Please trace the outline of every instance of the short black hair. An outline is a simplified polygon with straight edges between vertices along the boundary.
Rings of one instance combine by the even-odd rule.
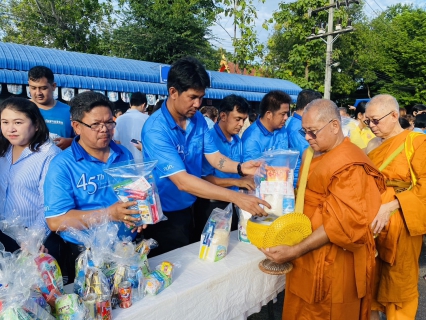
[[[424,113],[417,115],[415,119],[414,126],[414,127],[419,128],[426,128],[426,114],[422,114]]]
[[[398,119],[400,124],[403,129],[406,129],[410,127],[411,125],[409,121],[408,120],[408,119],[402,117],[398,117],[400,118]]]
[[[361,102],[360,102],[357,106],[355,110],[355,118],[357,118],[359,113],[364,114],[365,114],[365,111],[367,102],[363,101]]]
[[[18,97],[12,97],[3,101],[0,106],[0,115],[5,109],[9,109],[18,112],[24,113],[38,129],[30,140],[29,149],[34,152],[39,150],[40,146],[44,144],[49,138],[49,131],[46,124],[44,119],[39,109],[36,104],[29,100],[24,98]],[[10,145],[9,140],[4,136],[0,130],[0,157],[3,157],[6,153]]]
[[[249,122],[251,123],[255,122],[258,116],[256,113],[252,113],[250,114],[249,115]]]
[[[52,71],[52,70],[47,67],[43,66],[35,66],[28,71],[28,80],[35,81],[37,81],[44,77],[47,79],[49,84],[53,84],[54,82],[54,75]]]
[[[311,101],[322,98],[322,94],[319,92],[309,89],[303,89],[298,95],[296,105],[296,110],[303,110]]]
[[[262,99],[259,106],[260,110],[260,117],[262,117],[267,113],[265,112],[269,111],[273,113],[279,110],[281,106],[281,104],[290,104],[292,100],[290,96],[286,93],[280,90],[273,90],[266,94]]]
[[[134,92],[136,93],[132,93],[130,99],[130,106],[138,106],[136,107],[142,106],[142,105],[147,103],[147,100],[146,95],[140,92]]]
[[[111,110],[111,114],[113,114],[114,104],[104,95],[100,93],[91,91],[87,91],[76,95],[70,102],[70,108],[71,118],[74,122],[75,120],[81,121],[83,118],[85,113],[89,112],[94,108],[99,106],[103,106],[107,107]]]
[[[414,105],[411,109],[411,114],[415,115],[414,114],[414,112],[417,112],[426,110],[426,106],[422,104],[418,104]]]
[[[248,114],[250,110],[250,105],[249,103],[244,97],[233,94],[231,94],[223,99],[220,104],[219,107],[219,113],[224,112],[228,114],[234,110],[235,107],[237,111],[238,112],[242,114]]]
[[[172,65],[170,70],[168,74],[167,87],[169,90],[172,86],[177,90],[179,94],[190,89],[199,90],[204,90],[210,86],[210,79],[208,74],[206,70],[199,60],[192,57],[186,57],[178,60]]]

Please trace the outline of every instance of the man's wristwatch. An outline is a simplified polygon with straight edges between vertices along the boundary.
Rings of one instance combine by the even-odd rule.
[[[238,174],[242,177],[247,176],[242,172],[241,165],[243,164],[239,163],[237,166],[237,170]]]

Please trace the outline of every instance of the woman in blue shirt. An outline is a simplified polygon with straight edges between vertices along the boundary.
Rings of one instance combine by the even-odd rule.
[[[60,237],[53,233],[51,234],[44,217],[44,201],[43,186],[46,173],[51,160],[61,151],[49,138],[49,131],[43,118],[37,106],[27,99],[14,97],[5,100],[0,106],[1,131],[0,138],[0,218],[10,220],[19,217],[25,227],[36,225],[44,228],[48,237],[44,245],[54,257],[58,259]],[[19,249],[18,243],[0,231],[0,240],[8,251],[12,252]]]

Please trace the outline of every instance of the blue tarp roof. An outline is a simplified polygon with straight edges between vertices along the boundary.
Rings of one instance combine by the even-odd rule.
[[[158,94],[167,95],[166,85],[160,83],[160,68],[161,64],[157,63],[74,52],[7,43],[0,43],[0,82],[19,84],[27,84],[27,71],[37,65],[43,65],[49,67],[55,75],[55,80],[60,87],[82,88],[124,92],[134,92],[138,91],[150,94]],[[232,93],[241,95],[251,101],[260,101],[265,93],[275,89],[282,90],[291,95],[294,101],[302,89],[290,81],[232,74],[211,71],[211,86],[206,93],[206,98],[215,99],[220,99]]]

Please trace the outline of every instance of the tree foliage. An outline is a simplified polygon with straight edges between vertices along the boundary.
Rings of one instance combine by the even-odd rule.
[[[231,35],[234,52],[232,56],[232,60],[235,66],[238,66],[242,73],[245,69],[250,73],[256,64],[256,60],[263,57],[264,46],[257,37],[257,34],[254,28],[257,17],[257,10],[253,3],[253,0],[217,0],[217,14],[223,13],[227,17],[233,18],[235,34]],[[258,0],[264,4],[265,0]]]
[[[171,63],[181,57],[190,55],[198,57],[211,56],[211,47],[208,41],[210,34],[208,28],[211,24],[214,17],[214,3],[206,0],[128,0],[122,1],[120,7],[121,13],[120,24],[113,32],[111,40],[111,54],[122,57],[165,63]]]
[[[109,32],[110,26],[113,22],[111,16],[113,9],[111,2],[108,0],[102,2],[95,0],[3,0],[1,6],[3,13],[0,23],[0,27],[3,35],[2,41],[38,46],[91,53],[105,53],[105,48],[103,42],[104,35]]]

